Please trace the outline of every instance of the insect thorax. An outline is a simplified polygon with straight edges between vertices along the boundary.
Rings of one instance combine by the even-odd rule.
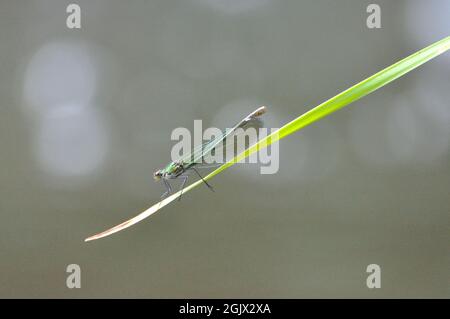
[[[174,162],[170,164],[165,168],[165,173],[166,177],[175,177],[179,175],[184,172],[184,167],[182,163],[178,162]]]

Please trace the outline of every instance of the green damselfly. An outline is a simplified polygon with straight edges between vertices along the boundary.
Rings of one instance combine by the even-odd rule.
[[[181,198],[182,190],[187,180],[189,171],[195,171],[205,184],[212,189],[198,172],[196,168],[205,167],[202,164],[204,156],[216,150],[220,144],[233,135],[240,128],[245,129],[253,123],[257,126],[263,123],[258,118],[266,112],[266,107],[262,106],[251,113],[233,127],[224,131],[216,137],[195,148],[191,153],[184,156],[180,159],[172,162],[162,169],[158,170],[154,173],[155,180],[162,180],[166,188],[166,192],[161,196],[163,197],[171,193],[172,189],[169,180],[182,179],[181,189],[179,198]],[[122,223],[102,232],[84,239],[89,241],[101,238],[120,231],[137,223],[151,215],[170,202],[171,198],[163,200],[149,208],[140,214]]]
[[[210,140],[195,148],[191,153],[187,154],[180,159],[170,163],[165,167],[154,172],[153,176],[156,181],[161,180],[165,187],[165,192],[161,197],[163,198],[172,193],[172,187],[169,180],[177,179],[181,179],[181,191],[189,178],[188,172],[192,171],[196,173],[210,190],[214,189],[206,182],[196,168],[207,168],[212,166],[208,165],[203,165],[203,158],[211,152],[215,151],[220,144],[223,144],[226,139],[231,136],[240,128],[244,128],[249,124],[259,120],[258,118],[266,112],[266,106],[261,106],[243,119],[230,129],[225,130],[218,136]],[[181,198],[181,193],[179,198]]]

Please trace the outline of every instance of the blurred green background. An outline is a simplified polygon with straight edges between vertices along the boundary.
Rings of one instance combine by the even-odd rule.
[[[280,143],[280,171],[274,175],[260,175],[257,165],[238,165],[211,180],[215,194],[201,186],[142,223],[106,239],[84,243],[84,238],[133,216],[158,201],[164,186],[153,182],[152,172],[170,161],[171,133],[175,127],[193,127],[193,119],[204,119],[204,126],[227,127],[259,105],[268,105],[267,126],[278,127],[357,82],[417,50],[450,34],[450,1],[376,1],[381,7],[381,29],[366,28],[366,6],[374,1],[181,0],[177,1],[75,1],[82,7],[81,31],[66,28],[67,1],[0,1],[0,297],[136,297],[140,298],[231,297],[292,298],[327,297],[449,297],[450,161],[450,55],[446,53],[386,87]],[[382,289],[366,288],[366,266],[375,262],[382,268]],[[81,265],[81,289],[66,288],[66,265],[74,263]]]

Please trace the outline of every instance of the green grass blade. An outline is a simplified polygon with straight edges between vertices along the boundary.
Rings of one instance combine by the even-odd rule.
[[[375,74],[333,97],[295,119],[256,143],[203,178],[208,180],[235,164],[241,161],[253,153],[325,117],[365,96],[398,78],[435,57],[450,49],[450,36],[439,41],[407,57]],[[177,192],[151,207],[135,217],[99,234],[89,237],[85,241],[95,240],[109,235],[131,226],[146,218],[171,202],[179,196],[181,192]],[[199,180],[184,189],[183,194],[200,185],[203,180]]]

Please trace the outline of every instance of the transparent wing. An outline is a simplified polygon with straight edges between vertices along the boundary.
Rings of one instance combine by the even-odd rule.
[[[216,166],[226,162],[245,150],[252,145],[258,140],[260,131],[258,130],[263,126],[263,122],[259,119],[255,118],[250,120],[240,127],[236,128],[222,139],[221,141],[203,153],[202,157],[197,159],[197,163],[201,163],[204,166]]]
[[[225,150],[227,144],[240,144],[233,141],[241,141],[240,135],[246,134],[248,128],[250,133],[247,134],[251,135],[251,128],[257,132],[259,128],[263,126],[263,122],[258,118],[267,111],[264,106],[255,110],[233,127],[224,131],[219,135],[199,146],[195,147],[191,153],[187,154],[180,159],[183,163],[185,167],[189,167],[189,166],[204,162],[204,158],[212,153],[218,154],[219,148]]]

